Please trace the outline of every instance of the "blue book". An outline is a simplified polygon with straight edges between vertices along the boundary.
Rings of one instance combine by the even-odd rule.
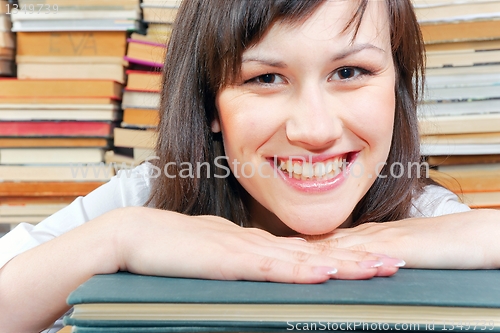
[[[75,306],[72,315],[65,318],[65,323],[73,326],[76,333],[175,332],[279,332],[302,331],[385,331],[390,330],[413,331],[447,331],[500,332],[500,270],[429,270],[401,269],[395,276],[358,281],[332,280],[322,284],[309,285],[240,281],[225,281],[145,276],[123,273],[94,276],[74,291],[68,298],[68,304]]]

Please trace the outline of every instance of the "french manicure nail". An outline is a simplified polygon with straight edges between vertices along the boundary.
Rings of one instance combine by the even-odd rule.
[[[406,264],[407,263],[403,260],[400,261],[400,262],[394,265],[394,266],[399,267],[404,267]]]
[[[376,268],[382,266],[384,263],[382,261],[374,260],[364,260],[366,261],[362,261],[358,262],[358,265],[363,268]]]
[[[388,258],[381,258],[380,261],[382,261],[384,266],[401,267],[405,266],[406,264],[407,263],[403,260],[394,258],[386,257]]]
[[[287,237],[290,239],[298,240],[302,241],[307,242],[307,240],[303,238],[299,237]]]
[[[314,270],[316,273],[326,275],[335,275],[338,271],[336,268],[324,266],[319,266],[321,267],[315,267]]]

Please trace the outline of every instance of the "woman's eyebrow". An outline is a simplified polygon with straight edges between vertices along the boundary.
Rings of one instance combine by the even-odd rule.
[[[253,62],[257,62],[257,63],[273,67],[281,68],[285,68],[288,67],[284,62],[276,60],[263,58],[253,57],[247,57],[243,56],[242,63]]]
[[[332,62],[338,61],[360,52],[364,50],[376,50],[377,52],[381,52],[385,54],[385,50],[372,44],[366,43],[362,43],[364,44],[355,44],[350,47],[350,48],[339,53],[334,55],[331,59]]]
[[[385,54],[385,50],[376,46],[372,44],[366,43],[361,44],[354,44],[348,49],[338,53],[331,57],[331,61],[334,62],[340,60],[364,50],[371,49]],[[264,65],[280,68],[286,68],[288,67],[286,63],[282,61],[276,60],[271,58],[259,57],[252,57],[254,56],[247,57],[243,56],[242,63],[255,62]]]

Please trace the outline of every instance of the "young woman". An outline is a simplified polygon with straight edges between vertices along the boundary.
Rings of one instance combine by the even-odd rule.
[[[250,0],[190,0],[183,2],[167,56],[157,151],[158,158],[139,166],[128,176],[123,174],[34,227],[22,224],[0,240],[0,332],[37,332],[49,326],[68,309],[65,300],[68,294],[92,275],[126,270],[141,274],[222,279],[266,280],[293,283],[319,283],[331,278],[356,279],[393,275],[400,266],[435,268],[500,268],[499,215],[498,211],[472,211],[448,191],[418,176],[420,158],[415,107],[423,64],[422,42],[410,0],[360,1]]]

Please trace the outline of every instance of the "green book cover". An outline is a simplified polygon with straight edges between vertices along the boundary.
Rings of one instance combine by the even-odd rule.
[[[73,314],[65,319],[66,324],[74,326],[75,332],[88,333],[111,332],[250,332],[323,331],[343,330],[347,331],[390,330],[419,331],[467,331],[500,332],[500,270],[428,270],[402,269],[395,276],[358,281],[332,280],[322,284],[308,285],[242,281],[223,281],[145,276],[123,273],[95,276],[76,289],[68,298],[68,304],[75,306]]]

